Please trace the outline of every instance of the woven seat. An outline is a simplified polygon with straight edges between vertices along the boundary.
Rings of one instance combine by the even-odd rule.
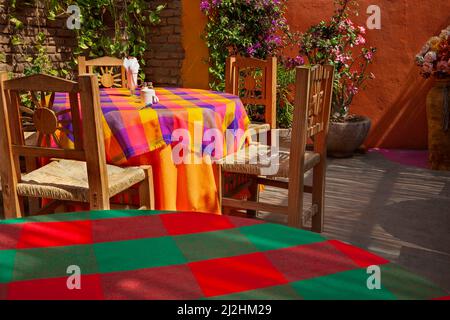
[[[271,128],[270,124],[266,123],[261,123],[253,122],[249,124],[248,130],[252,130],[250,131],[254,134],[259,134],[263,132],[268,132],[272,129]]]
[[[89,202],[89,191],[87,170],[85,162],[70,160],[58,160],[50,163],[32,172],[22,176],[22,182],[17,185],[18,195],[29,197],[41,197],[59,200],[70,201]],[[108,183],[109,194],[111,197],[120,193],[145,179],[145,173],[143,169],[135,167],[122,168],[115,166],[107,165]]]
[[[248,147],[244,148],[235,154],[232,154],[224,158],[219,162],[222,166],[222,171],[227,172],[238,173],[259,176],[281,177],[285,178],[289,178],[289,169],[290,153],[287,151],[280,151],[276,154],[271,154],[270,146],[257,143],[253,143]],[[320,162],[320,154],[309,151],[305,152],[304,169],[304,173],[310,170]],[[270,171],[270,175],[266,173]]]

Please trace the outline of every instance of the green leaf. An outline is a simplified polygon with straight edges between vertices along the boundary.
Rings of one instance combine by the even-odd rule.
[[[10,23],[14,24],[14,27],[18,29],[20,29],[24,26],[23,25],[22,21],[21,21],[15,17],[12,17],[9,19]]]
[[[22,43],[22,41],[18,35],[14,35],[11,39],[11,44],[15,46],[21,45]]]

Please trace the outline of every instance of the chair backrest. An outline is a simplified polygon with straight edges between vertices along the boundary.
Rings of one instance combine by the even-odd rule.
[[[99,82],[99,86],[106,88],[116,87],[121,88],[127,88],[126,76],[126,72],[122,60],[114,57],[102,57],[88,60],[83,56],[78,56],[78,75],[87,74],[97,74]]]
[[[239,96],[244,105],[264,106],[265,123],[270,124],[271,128],[276,128],[276,98],[277,76],[277,59],[274,57],[264,60],[239,56],[231,56],[227,58],[226,65],[225,92]]]
[[[328,65],[323,66],[319,65],[309,67],[305,66],[297,67],[296,80],[296,92],[291,139],[290,173],[293,175],[303,174],[301,167],[306,147],[307,140],[312,139],[314,147],[314,152],[319,153],[322,157],[326,157],[326,144],[331,108],[333,90],[334,72],[334,66]]]
[[[15,193],[17,189],[17,183],[21,181],[21,174],[19,157],[24,157],[27,163],[35,166],[38,158],[53,158],[87,161],[89,187],[91,191],[91,206],[109,204],[105,151],[101,117],[101,112],[98,82],[96,75],[80,75],[79,83],[55,77],[42,74],[7,80],[7,73],[0,73],[0,153],[2,184],[4,192]],[[36,145],[25,144],[21,107],[24,101],[31,102],[32,120],[37,133]],[[68,106],[54,106],[55,96],[67,94]],[[16,201],[11,203],[4,203],[5,208],[14,212],[19,212]],[[18,197],[7,197],[13,199]]]

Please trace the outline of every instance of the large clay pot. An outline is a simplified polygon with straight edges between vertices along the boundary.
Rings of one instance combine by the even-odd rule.
[[[428,94],[427,99],[428,140],[429,158],[432,170],[450,170],[450,117],[448,104],[450,100],[450,78],[446,78],[448,79],[436,80],[435,84]],[[445,99],[447,99],[447,114],[445,111]],[[446,127],[445,122],[449,123]]]
[[[369,132],[371,125],[371,121],[368,117],[360,116],[356,120],[345,122],[330,122],[327,146],[327,151],[329,156],[339,158],[343,158],[352,157],[354,153],[364,142]]]

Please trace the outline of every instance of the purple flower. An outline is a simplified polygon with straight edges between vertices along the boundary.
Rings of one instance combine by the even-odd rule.
[[[280,45],[282,41],[281,42],[281,37],[277,35],[269,34],[271,35],[267,35],[265,39],[264,38],[265,42],[275,44],[277,46],[279,46]]]
[[[294,59],[294,60],[297,64],[298,65],[304,65],[305,63],[305,61],[303,57],[301,56],[296,56]]]
[[[294,58],[288,57],[285,61],[285,63],[284,63],[287,69],[292,69],[298,66],[304,65],[305,63],[305,61],[303,57],[301,56],[297,56]]]
[[[255,50],[254,46],[251,46],[247,48],[247,52],[249,56],[253,56],[256,52],[256,48]]]
[[[210,10],[210,4],[208,0],[202,0],[200,4],[200,10],[204,12],[205,12],[209,10]]]

